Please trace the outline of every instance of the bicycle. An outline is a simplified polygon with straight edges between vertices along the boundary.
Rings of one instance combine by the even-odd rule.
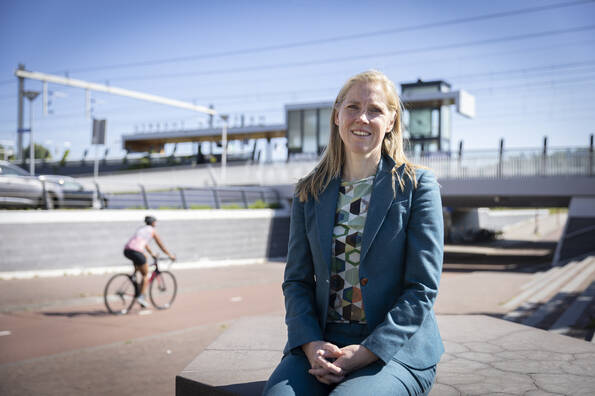
[[[141,285],[137,278],[137,271],[136,268],[132,274],[122,273],[116,274],[110,278],[105,287],[104,292],[104,302],[109,312],[113,314],[127,314],[133,306],[141,291]],[[158,264],[159,259],[157,256],[151,265],[155,267],[149,278],[149,297],[153,306],[158,309],[166,309],[170,308],[177,294],[177,282],[175,277],[170,271],[166,270],[160,271]],[[174,261],[169,259],[169,266]]]

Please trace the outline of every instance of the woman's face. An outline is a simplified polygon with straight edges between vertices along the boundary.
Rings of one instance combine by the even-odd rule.
[[[335,113],[335,123],[338,127],[340,136],[345,148],[346,156],[350,157],[354,156],[366,158],[373,157],[380,159],[382,141],[386,133],[393,129],[395,113],[387,107],[387,97],[381,84],[372,82],[361,82],[353,85],[348,91],[343,101]]]

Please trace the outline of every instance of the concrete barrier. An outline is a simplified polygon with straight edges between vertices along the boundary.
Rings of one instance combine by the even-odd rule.
[[[595,345],[589,342],[555,334],[542,330],[482,315],[438,315],[438,322],[446,351],[438,365],[436,382],[429,396],[502,394],[511,395],[592,395],[595,388]],[[280,360],[286,337],[282,314],[243,318],[235,322],[176,377],[176,396],[201,395],[227,395],[256,396],[260,394],[268,378]]]
[[[129,261],[122,255],[123,247],[137,227],[141,226],[145,215],[151,214],[157,217],[157,230],[167,247],[177,254],[180,265],[189,262],[277,258],[286,256],[289,227],[289,212],[284,210],[164,210],[160,211],[132,210],[100,210],[14,211],[1,211],[0,216],[0,272],[106,267],[128,265]]]

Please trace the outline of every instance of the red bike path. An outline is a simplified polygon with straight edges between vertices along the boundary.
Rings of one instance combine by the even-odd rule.
[[[169,310],[146,309],[142,311],[137,304],[128,315],[109,315],[101,300],[103,287],[111,275],[49,278],[0,281],[0,334],[8,334],[0,337],[0,395],[24,395],[28,394],[57,395],[83,394],[152,395],[174,394],[174,377],[235,319],[244,316],[283,312],[283,301],[281,287],[283,263],[196,270],[173,271],[178,279],[179,293]]]

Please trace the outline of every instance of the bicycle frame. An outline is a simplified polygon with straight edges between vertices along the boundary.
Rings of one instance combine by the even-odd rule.
[[[159,266],[158,262],[159,258],[154,258],[152,263],[151,266],[155,268],[149,277],[150,278],[146,281],[149,282],[147,284],[149,285],[154,282],[152,281],[162,272],[159,270]],[[134,272],[133,273],[129,275],[130,280],[134,283],[135,289],[135,293],[136,293],[135,297],[138,297],[140,294],[140,288],[141,282],[137,282],[136,273],[139,272],[138,268],[134,268]]]
[[[159,257],[155,257],[152,264],[150,265],[154,267],[154,270],[152,271],[148,280],[148,286],[151,286],[150,285],[154,280],[161,272],[158,265]],[[141,282],[137,282],[137,278],[136,276],[137,272],[140,272],[136,267],[134,271],[130,276],[129,274],[129,277],[135,286],[135,297],[139,296],[141,292],[140,288],[141,284]]]

